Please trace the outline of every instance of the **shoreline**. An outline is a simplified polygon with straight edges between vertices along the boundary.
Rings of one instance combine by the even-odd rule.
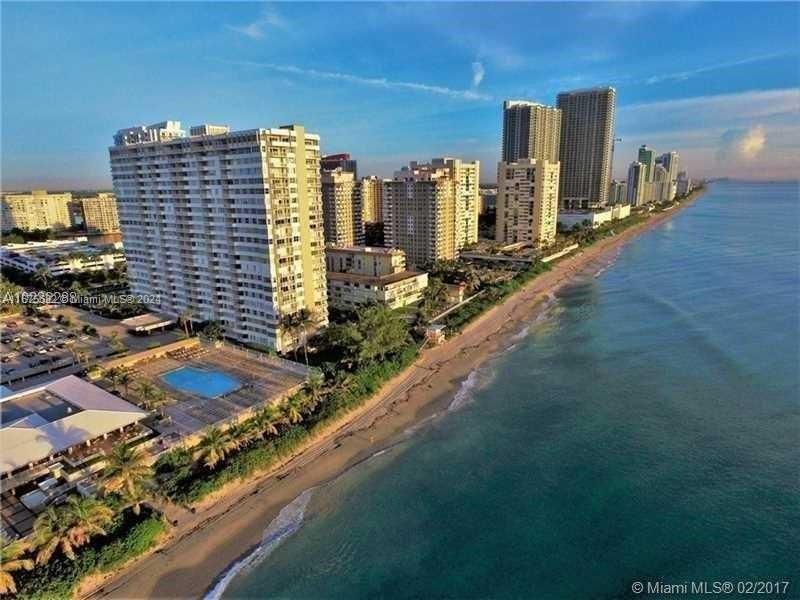
[[[692,204],[707,191],[706,186],[671,210],[651,215],[648,220],[558,260],[550,271],[541,274],[503,302],[472,321],[461,332],[441,346],[427,349],[413,364],[396,376],[363,405],[326,430],[283,464],[250,480],[229,486],[198,504],[195,513],[180,507],[168,507],[165,511],[169,520],[178,522],[159,549],[114,574],[85,581],[76,596],[85,598],[180,597],[202,597],[237,563],[248,556],[262,544],[265,530],[281,511],[306,491],[327,484],[377,453],[388,450],[408,436],[408,430],[416,428],[447,409],[472,372],[514,341],[509,340],[546,309],[548,299],[560,288],[582,275],[605,269],[628,241],[657,227]]]

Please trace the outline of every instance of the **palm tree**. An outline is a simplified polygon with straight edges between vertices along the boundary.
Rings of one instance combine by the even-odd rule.
[[[51,281],[51,278],[49,270],[46,266],[42,265],[35,270],[33,278],[41,287],[46,289]]]
[[[267,434],[274,435],[278,435],[278,430],[276,424],[281,420],[280,410],[274,405],[268,405],[261,409],[254,418],[254,420],[262,436]]]
[[[56,549],[60,548],[63,554],[71,560],[75,560],[75,549],[87,543],[93,535],[105,535],[104,527],[113,519],[113,511],[106,505],[94,498],[84,498],[74,495],[68,498],[66,504],[56,507],[51,505],[36,518],[33,531],[33,544],[37,549],[36,564],[45,564],[50,560]]]
[[[194,315],[193,309],[187,308],[180,314],[178,319],[180,324],[184,329],[184,331],[187,337],[190,335],[190,326],[193,335],[193,329],[192,318]]]
[[[315,325],[317,321],[314,313],[305,308],[296,313],[296,320],[298,327],[303,332],[302,340],[305,362],[307,366],[309,365],[307,348],[308,340],[308,327]]]
[[[140,382],[137,388],[137,392],[145,408],[149,410],[151,403],[155,398],[157,388],[147,380]]]
[[[207,431],[205,435],[196,447],[195,452],[195,458],[202,461],[205,466],[211,469],[226,458],[230,453],[238,448],[240,444],[239,441],[232,438],[217,427],[211,427]]]
[[[94,535],[106,535],[104,527],[110,523],[114,516],[114,511],[104,503],[93,497],[86,498],[76,495],[72,495],[67,499],[66,508],[70,517],[70,526],[67,532],[67,536],[72,546],[77,547],[85,545]]]
[[[135,514],[139,515],[141,501],[152,487],[153,481],[153,473],[151,468],[146,462],[146,456],[142,451],[122,442],[114,447],[108,456],[104,473],[103,489],[107,493],[118,493],[125,501],[131,505]]]
[[[282,336],[284,339],[288,336],[293,346],[294,356],[295,360],[297,360],[297,352],[299,344],[298,339],[302,327],[297,317],[297,313],[283,315],[280,320],[279,326],[282,332]]]
[[[302,399],[298,393],[282,404],[283,413],[285,420],[290,424],[294,424],[299,423],[302,419],[301,409],[302,403]]]
[[[34,561],[26,558],[21,558],[29,548],[25,542],[18,540],[13,541],[0,534],[0,594],[12,594],[16,593],[16,584],[13,575],[14,572],[24,569],[31,570],[34,565]]]
[[[309,406],[312,411],[320,402],[325,386],[325,377],[319,370],[315,369],[310,372],[305,385],[305,389],[309,398]]]
[[[111,367],[105,371],[104,376],[112,385],[113,389],[117,389],[122,372],[119,367]]]
[[[125,370],[122,370],[119,375],[118,381],[119,385],[124,386],[125,391],[125,395],[127,398],[129,391],[129,386],[132,381],[132,377],[129,371]]]

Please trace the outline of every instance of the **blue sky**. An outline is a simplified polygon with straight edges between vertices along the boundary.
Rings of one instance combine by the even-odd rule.
[[[298,122],[322,136],[323,152],[349,151],[359,162],[360,172],[387,175],[409,160],[449,155],[482,160],[483,180],[492,181],[499,154],[502,100],[510,97],[554,104],[557,91],[602,84],[618,88],[616,176],[623,175],[639,144],[647,143],[660,151],[677,149],[691,174],[770,178],[797,177],[800,172],[800,5],[756,3],[392,3],[2,3],[2,189],[109,186],[107,148],[117,128],[175,118],[186,127],[202,122],[223,123],[241,129]]]

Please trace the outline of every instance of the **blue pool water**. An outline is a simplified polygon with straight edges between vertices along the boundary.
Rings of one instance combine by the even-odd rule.
[[[238,379],[219,371],[198,369],[193,367],[182,367],[178,369],[162,375],[161,379],[171,387],[206,398],[215,398],[233,391],[242,386]]]

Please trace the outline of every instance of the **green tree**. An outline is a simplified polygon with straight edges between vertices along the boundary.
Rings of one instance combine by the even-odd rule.
[[[37,550],[36,564],[46,564],[58,548],[68,559],[75,560],[75,549],[87,543],[92,536],[105,534],[104,527],[113,519],[113,510],[93,498],[82,498],[74,495],[69,497],[64,505],[48,507],[35,521],[32,535],[33,545]]]
[[[258,411],[254,418],[254,421],[261,436],[270,435],[278,435],[277,423],[281,420],[281,412],[275,405],[270,404]]]
[[[195,449],[195,459],[202,461],[205,466],[212,469],[240,446],[240,442],[234,439],[217,427],[212,427],[207,430],[205,435]]]
[[[310,372],[305,385],[305,390],[308,396],[310,409],[313,411],[319,404],[323,395],[325,387],[325,378],[322,372],[316,369],[315,369]]]
[[[141,400],[145,408],[149,410],[158,393],[156,386],[145,380],[139,383],[137,389],[137,393]]]
[[[47,289],[52,280],[50,273],[49,268],[45,266],[39,266],[35,271],[33,277],[34,282],[38,284],[42,288]]]
[[[19,540],[12,541],[4,535],[0,534],[0,594],[12,594],[16,593],[16,584],[13,573],[22,570],[31,570],[34,565],[34,561],[27,558],[23,558],[29,547],[26,542]]]
[[[108,456],[103,476],[103,488],[105,492],[118,494],[125,502],[132,507],[135,514],[139,515],[141,503],[153,489],[153,471],[146,461],[146,456],[141,450],[124,443],[121,443],[114,447]]]

